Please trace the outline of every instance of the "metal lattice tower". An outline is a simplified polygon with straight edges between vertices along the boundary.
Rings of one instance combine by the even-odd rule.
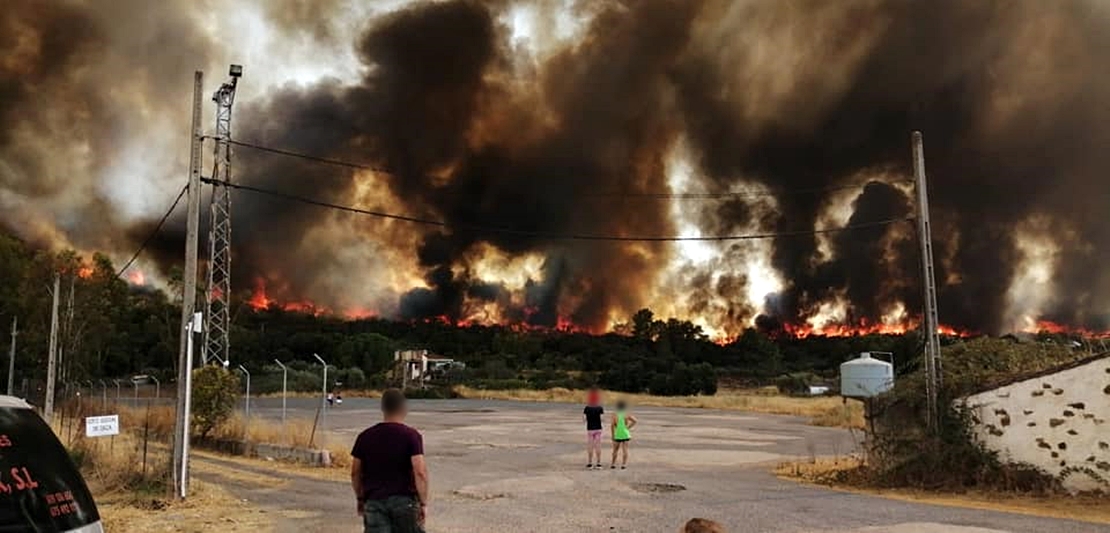
[[[232,108],[238,79],[242,74],[242,66],[230,65],[230,81],[223,84],[213,95],[213,100],[216,104],[216,114],[215,151],[210,219],[208,277],[206,297],[204,364],[214,359],[225,366],[229,365],[229,343],[231,283],[231,188],[223,185],[231,182],[231,157],[230,149]]]

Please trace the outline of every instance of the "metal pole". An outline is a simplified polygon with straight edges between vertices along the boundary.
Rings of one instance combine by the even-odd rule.
[[[287,387],[287,367],[283,363],[276,359],[275,358],[275,362],[281,367],[283,371],[282,392],[282,423],[284,427],[286,420],[286,409]]]
[[[102,385],[102,407],[106,413],[107,411],[107,382],[104,380],[99,380]]]
[[[250,372],[241,365],[237,366],[246,376],[246,384],[245,407],[245,416],[247,424],[249,427],[250,411]]]
[[[14,360],[16,352],[17,337],[18,333],[17,326],[17,317],[13,317],[11,335],[11,342],[9,354],[9,367],[7,387],[7,395],[12,396],[14,389]]]
[[[54,397],[55,391],[58,323],[60,278],[60,274],[56,273],[53,286],[53,297],[49,343],[46,395],[44,406],[44,419],[48,424],[52,421],[54,406]]]
[[[319,355],[314,353],[313,355],[323,366],[322,402],[321,407],[322,418],[321,425],[321,433],[325,427],[326,429],[327,401],[327,364]]]
[[[132,377],[132,381],[134,389],[134,407],[138,407],[138,381],[133,378]]]
[[[926,175],[924,166],[923,139],[921,131],[913,131],[912,136],[912,145],[913,165],[917,196],[917,212],[918,232],[922,255],[923,280],[925,296],[925,316],[923,321],[925,344],[926,385],[928,416],[928,428],[935,429],[939,419],[938,394],[942,381],[941,372],[936,291],[931,236]]]
[[[116,399],[118,404],[121,397],[121,387],[120,382],[118,379],[114,379],[113,381],[116,386],[117,390],[117,395]]]
[[[183,424],[180,436],[181,440],[180,485],[179,497],[183,499],[187,496],[188,482],[188,458],[190,443],[191,405],[191,379],[194,361],[194,345],[193,334],[202,328],[202,313],[196,312],[188,323],[188,328],[189,333],[187,345],[187,355],[185,363],[185,372],[183,414]]]
[[[156,393],[155,398],[158,399],[160,398],[160,382],[157,378],[152,375],[151,374],[150,378],[155,381],[156,387]]]
[[[190,147],[190,162],[187,198],[187,224],[183,278],[182,307],[178,365],[175,428],[173,444],[173,497],[184,499],[186,491],[187,458],[185,454],[188,434],[187,397],[189,375],[186,369],[191,361],[192,323],[194,316],[196,294],[197,258],[201,186],[200,182],[201,160],[201,97],[203,81],[203,73],[197,70],[194,75],[194,83]]]

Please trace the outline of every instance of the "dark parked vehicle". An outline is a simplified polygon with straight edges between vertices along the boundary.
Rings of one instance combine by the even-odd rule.
[[[29,404],[18,398],[0,395],[0,533],[32,532],[103,533],[99,515],[90,491],[68,453],[50,428]]]

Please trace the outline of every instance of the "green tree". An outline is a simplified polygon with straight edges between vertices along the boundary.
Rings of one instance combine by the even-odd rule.
[[[192,381],[192,424],[195,432],[202,438],[206,437],[216,428],[228,419],[232,413],[237,400],[239,388],[239,380],[238,376],[224,368],[213,365],[207,365],[194,371]]]

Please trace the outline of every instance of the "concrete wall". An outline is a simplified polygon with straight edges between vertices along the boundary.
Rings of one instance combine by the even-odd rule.
[[[990,449],[998,451],[1003,460],[1031,464],[1059,478],[1067,489],[1074,491],[1110,490],[1110,394],[1110,356],[1051,374],[1025,380],[967,397],[965,404],[971,408],[977,437]]]
[[[259,443],[254,446],[254,455],[258,457],[267,458],[283,461],[295,462],[308,464],[314,466],[321,466],[325,467],[331,465],[331,460],[329,451],[325,450],[318,450],[266,444]]]
[[[329,450],[319,450],[233,440],[217,439],[192,439],[191,443],[194,447],[218,452],[230,455],[266,458],[282,461],[302,463],[314,466],[326,467],[331,465],[331,458]]]

